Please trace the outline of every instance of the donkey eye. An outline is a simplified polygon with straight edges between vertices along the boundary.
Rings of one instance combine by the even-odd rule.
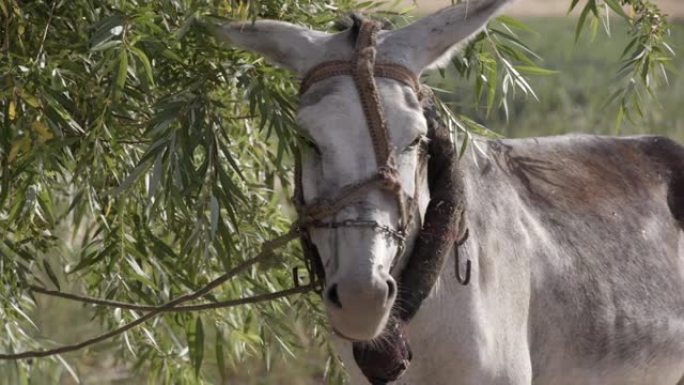
[[[408,151],[413,149],[420,145],[422,142],[423,144],[424,137],[421,135],[416,138],[406,147],[405,151]]]

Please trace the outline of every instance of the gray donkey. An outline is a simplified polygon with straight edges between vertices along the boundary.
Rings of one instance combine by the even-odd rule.
[[[452,156],[462,181],[456,201],[466,202],[459,223],[461,245],[449,249],[446,263],[414,304],[414,312],[400,323],[400,338],[410,342],[414,360],[401,376],[367,379],[355,361],[354,342],[381,340],[368,346],[382,346],[383,330],[398,327],[391,317],[416,288],[403,284],[401,271],[412,267],[407,257],[421,240],[427,212],[451,200],[431,190],[424,150],[431,138],[421,93],[413,82],[424,71],[448,59],[508,2],[499,0],[472,0],[443,10],[395,31],[366,31],[362,38],[357,27],[334,35],[276,21],[226,24],[219,34],[232,45],[259,53],[307,80],[297,115],[300,127],[313,144],[302,152],[299,177],[301,205],[318,208],[319,218],[307,228],[307,238],[317,254],[325,280],[324,301],[339,352],[355,384],[382,383],[446,385],[578,385],[684,385],[684,148],[663,137],[628,137],[567,136],[518,140],[476,140],[462,157]],[[457,268],[472,275],[467,286]],[[327,207],[320,205],[337,196]]]

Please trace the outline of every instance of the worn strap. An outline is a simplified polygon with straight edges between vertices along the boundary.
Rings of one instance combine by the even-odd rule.
[[[316,66],[309,71],[301,81],[300,90],[300,96],[307,91],[316,83],[337,76],[353,76],[353,62],[346,60],[335,60],[322,63]],[[410,87],[416,93],[418,93],[420,86],[419,80],[412,71],[405,67],[395,63],[376,61],[374,68],[374,77],[386,78],[398,81]]]
[[[365,21],[360,28],[356,48],[355,60],[353,68],[353,76],[369,130],[375,152],[377,168],[388,165],[390,161],[390,144],[384,116],[384,111],[374,76],[374,70],[376,55],[375,41],[379,25],[372,21]]]
[[[303,198],[300,184],[297,201],[297,204],[303,206],[298,207],[300,226],[305,227],[312,223],[332,216],[344,208],[354,203],[367,196],[369,192],[376,188],[395,189],[392,186],[393,180],[388,179],[388,175],[379,172],[370,178],[362,182],[346,186],[332,199],[318,200],[307,205],[303,205]]]
[[[459,165],[457,150],[453,143],[449,129],[439,116],[431,92],[426,87],[423,102],[423,110],[428,126],[428,135],[430,139],[430,157],[428,165],[428,183],[430,187],[431,199],[425,214],[423,227],[416,240],[407,264],[401,272],[400,285],[411,290],[400,291],[397,302],[402,304],[396,315],[406,323],[411,320],[431,291],[440,275],[450,250],[459,242],[465,239],[466,230],[465,215],[466,206],[463,175]]]

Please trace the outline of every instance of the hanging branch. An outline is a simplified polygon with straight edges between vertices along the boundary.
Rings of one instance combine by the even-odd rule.
[[[618,115],[616,121],[616,131],[620,128],[624,119],[634,122],[634,117],[643,118],[642,99],[646,96],[655,96],[655,89],[659,80],[661,84],[668,84],[668,72],[676,73],[677,69],[670,63],[676,53],[668,43],[670,32],[670,25],[661,9],[652,0],[588,0],[582,10],[576,27],[575,38],[577,41],[588,18],[593,17],[595,22],[602,22],[606,31],[610,35],[610,9],[629,24],[629,33],[631,38],[621,56],[622,63],[616,78],[620,85],[607,100],[605,106],[617,100],[619,104]],[[573,0],[570,11],[577,7],[579,0]]]
[[[45,295],[66,299],[87,304],[132,310],[141,311],[181,312],[190,312],[232,307],[249,304],[264,302],[311,291],[313,287],[312,283],[303,286],[299,286],[281,291],[244,298],[193,305],[177,306],[170,308],[164,308],[163,306],[143,305],[114,301],[106,300],[46,289],[31,285],[29,287],[31,291]]]
[[[254,265],[272,257],[274,250],[284,246],[299,236],[296,224],[285,234],[268,242],[264,243],[260,252],[253,258],[243,262],[229,271],[210,282],[195,292],[181,296],[160,306],[131,322],[111,331],[81,342],[52,349],[44,350],[38,350],[12,354],[0,354],[0,360],[14,360],[44,357],[51,356],[76,351],[112,338],[125,332],[153,318],[162,313],[170,311],[175,307],[183,303],[197,299],[207,294],[220,285]]]

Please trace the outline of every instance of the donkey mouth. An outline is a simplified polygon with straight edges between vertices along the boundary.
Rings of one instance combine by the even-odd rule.
[[[355,339],[350,337],[348,337],[341,332],[337,329],[333,327],[332,330],[335,335],[340,338],[350,342],[362,342],[362,340]]]

